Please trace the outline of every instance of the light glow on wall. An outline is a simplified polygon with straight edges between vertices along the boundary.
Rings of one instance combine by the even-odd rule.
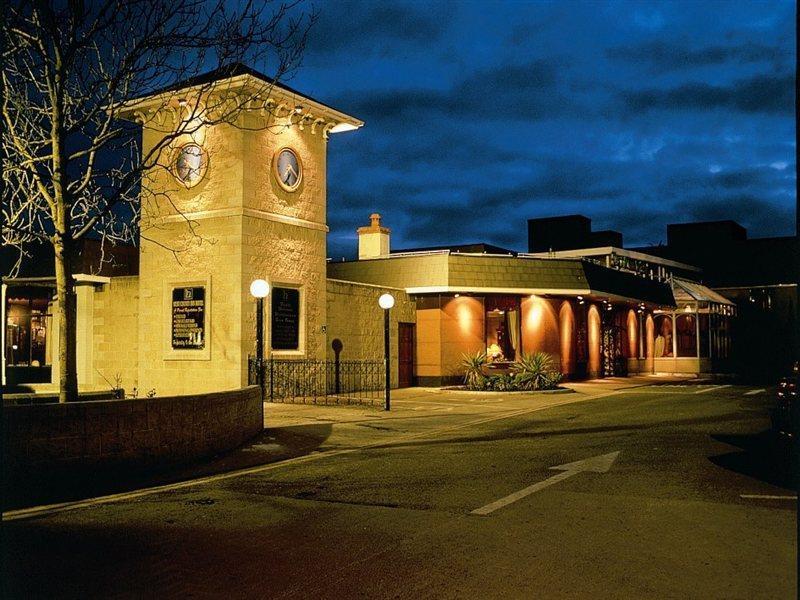
[[[638,322],[636,312],[632,309],[630,309],[627,318],[627,332],[629,353],[629,357],[638,357]]]
[[[575,318],[572,306],[568,301],[564,301],[559,310],[559,325],[561,364],[561,370],[565,375],[570,374],[574,371],[574,348],[573,341],[575,333]]]
[[[459,329],[462,334],[468,334],[472,331],[474,324],[476,307],[470,305],[475,303],[470,301],[473,299],[465,297],[456,296],[456,298],[452,301],[456,303],[455,314]]]
[[[537,302],[536,296],[531,296],[532,305],[528,312],[526,319],[526,326],[533,331],[538,331],[542,324],[544,314],[544,310],[540,302]]]
[[[527,355],[539,351],[545,351],[557,357],[560,353],[559,320],[556,310],[551,301],[540,296],[532,295],[528,297],[523,297],[521,302],[522,320],[522,349]]]
[[[600,372],[600,353],[601,323],[600,315],[597,306],[593,304],[589,307],[587,315],[588,325],[588,368],[590,376],[599,376]]]

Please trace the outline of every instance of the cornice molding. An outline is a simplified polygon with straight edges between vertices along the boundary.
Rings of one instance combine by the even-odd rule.
[[[171,215],[155,220],[164,223],[169,223],[189,221],[199,221],[213,218],[236,217],[241,217],[245,216],[319,231],[328,232],[329,228],[326,224],[271,212],[248,208],[236,207],[235,208],[217,209],[205,211],[189,212],[175,215]]]

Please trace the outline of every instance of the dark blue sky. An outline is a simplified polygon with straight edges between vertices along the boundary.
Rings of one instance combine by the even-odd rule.
[[[330,137],[328,170],[329,256],[352,256],[356,248],[355,228],[367,223],[370,212],[379,211],[393,232],[392,248],[482,241],[522,250],[526,249],[526,218],[577,213],[593,218],[595,229],[613,228],[624,232],[626,247],[665,241],[667,223],[732,218],[749,228],[752,237],[794,233],[796,164],[794,127],[795,7],[793,2],[456,2],[346,2],[337,0],[315,4],[320,12],[302,66],[290,85],[367,122],[362,130]]]

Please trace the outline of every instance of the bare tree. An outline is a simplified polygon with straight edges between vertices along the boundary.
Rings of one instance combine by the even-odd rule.
[[[285,2],[206,0],[16,0],[6,7],[2,32],[3,63],[0,96],[2,111],[3,245],[19,248],[18,267],[30,242],[49,243],[54,250],[58,321],[60,402],[77,399],[75,273],[79,240],[90,236],[105,243],[136,242],[149,171],[165,164],[164,156],[174,140],[208,125],[223,123],[242,124],[241,114],[258,104],[262,110],[273,81],[285,79],[297,68],[314,15],[303,10],[299,0]],[[242,63],[259,66],[273,77],[244,89],[231,89],[231,77],[242,73]],[[129,120],[138,97],[155,97],[161,106],[137,113],[138,127]],[[142,153],[141,129],[157,133],[157,139]],[[178,116],[175,122],[165,123],[163,117],[166,108]],[[199,74],[216,70],[211,78]]]

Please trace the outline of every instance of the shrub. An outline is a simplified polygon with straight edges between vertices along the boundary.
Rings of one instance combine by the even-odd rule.
[[[537,352],[529,355],[521,354],[518,360],[513,363],[514,379],[519,390],[543,390],[555,388],[562,379],[562,374],[555,367],[555,361],[550,354],[543,352]]]
[[[495,375],[488,378],[488,389],[495,391],[516,391],[518,388],[513,375],[507,374],[501,374],[499,375]]]
[[[512,374],[485,375],[483,369],[487,362],[487,355],[483,353],[462,356],[461,366],[465,369],[464,382],[467,389],[475,391],[531,391],[555,389],[562,380],[562,375],[555,367],[555,361],[551,355],[543,352],[527,355],[521,354],[519,360],[511,365]]]
[[[486,388],[487,379],[482,370],[487,361],[487,354],[480,352],[474,355],[463,354],[461,364],[465,371],[464,382],[467,388],[473,390],[481,390]]]

